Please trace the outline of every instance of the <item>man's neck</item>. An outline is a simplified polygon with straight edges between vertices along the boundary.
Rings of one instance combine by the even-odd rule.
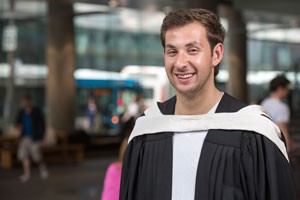
[[[175,115],[197,115],[204,114],[208,113],[211,108],[220,100],[223,94],[223,93],[216,88],[215,87],[210,91],[206,92],[202,94],[200,94],[193,98],[187,97],[183,95],[177,94],[177,96],[175,108]]]
[[[30,105],[29,107],[25,107],[24,109],[26,113],[30,114],[32,110],[32,107]]]
[[[282,101],[283,99],[278,93],[274,92],[270,94],[270,98],[274,99],[278,99],[278,100]]]

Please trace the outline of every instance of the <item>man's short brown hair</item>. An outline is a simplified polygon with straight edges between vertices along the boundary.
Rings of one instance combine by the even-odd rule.
[[[277,76],[273,79],[271,80],[270,85],[270,91],[273,92],[277,90],[278,88],[283,87],[287,87],[289,85],[290,81],[283,75],[279,75]]]
[[[173,28],[181,27],[194,22],[198,22],[203,25],[206,30],[207,38],[210,45],[211,51],[212,52],[216,44],[225,42],[224,41],[225,35],[225,31],[219,20],[218,16],[214,13],[208,10],[199,8],[196,8],[192,9],[178,10],[170,12],[164,19],[161,27],[160,38],[164,49],[165,47],[165,36],[167,31]],[[217,65],[214,71],[216,76],[219,70],[219,65]]]

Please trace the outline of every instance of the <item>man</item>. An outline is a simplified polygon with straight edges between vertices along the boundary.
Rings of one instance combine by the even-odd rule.
[[[225,199],[229,200],[240,199],[252,200],[257,199],[263,200],[296,199],[296,191],[290,166],[284,145],[280,138],[280,129],[260,111],[255,111],[256,107],[244,108],[245,104],[218,90],[214,83],[214,77],[218,72],[218,66],[223,56],[223,42],[225,34],[217,16],[212,12],[202,9],[188,9],[169,13],[164,19],[161,30],[161,39],[164,49],[165,68],[170,81],[176,90],[176,96],[163,103],[156,104],[145,111],[145,115],[139,118],[129,139],[129,143],[124,157],[120,193],[120,200],[192,200]]]
[[[285,76],[281,75],[278,76],[271,80],[270,85],[270,96],[264,100],[261,104],[262,106],[267,112],[282,131],[286,139],[287,143],[287,150],[289,151],[293,148],[294,144],[292,140],[290,138],[288,132],[288,125],[290,117],[290,111],[288,106],[284,103],[282,101],[287,98],[287,97],[289,93],[289,89],[288,87],[290,82],[289,81]]]
[[[23,167],[24,173],[20,178],[21,181],[24,182],[28,181],[30,177],[30,166],[31,164],[30,157],[39,165],[40,175],[42,179],[48,178],[48,173],[46,169],[45,165],[42,161],[42,156],[40,148],[41,142],[44,136],[44,131],[45,127],[43,114],[41,112],[37,107],[33,107],[31,97],[28,95],[24,95],[21,100],[22,108],[18,113],[16,121],[16,126],[20,129],[21,133],[21,138],[19,144],[18,153],[18,157],[21,162]]]
[[[88,119],[88,132],[92,134],[95,134],[95,121],[96,115],[98,111],[97,112],[97,107],[95,98],[92,95],[88,100],[88,105],[86,111],[86,115]]]

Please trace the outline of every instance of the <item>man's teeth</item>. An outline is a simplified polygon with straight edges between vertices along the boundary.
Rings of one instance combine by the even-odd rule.
[[[183,75],[178,75],[179,78],[183,78],[183,79],[187,78],[192,77],[192,74],[187,74]]]

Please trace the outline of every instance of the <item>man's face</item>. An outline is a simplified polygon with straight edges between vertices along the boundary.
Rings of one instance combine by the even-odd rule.
[[[22,97],[22,101],[21,101],[23,108],[26,108],[24,109],[29,108],[31,107],[31,100],[25,97]]]
[[[279,88],[281,99],[283,99],[287,98],[289,93],[289,89],[288,85],[284,86],[279,87]]]
[[[217,65],[221,61],[223,53],[223,47],[221,43],[217,44],[213,51],[213,56],[209,44],[204,26],[196,22],[194,22],[178,28],[174,28],[167,31],[165,37],[165,45],[164,56],[166,72],[171,83],[173,85],[177,92],[183,95],[188,96],[197,94],[206,88],[214,86],[214,78],[213,67]]]

